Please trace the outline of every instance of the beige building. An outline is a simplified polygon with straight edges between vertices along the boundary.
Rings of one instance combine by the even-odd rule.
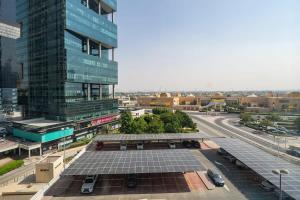
[[[36,182],[39,183],[46,183],[50,182],[53,178],[59,175],[63,169],[63,157],[61,156],[49,156],[37,164],[36,165]]]
[[[284,96],[275,96],[271,94],[270,93],[265,96],[257,96],[253,94],[246,97],[241,97],[240,100],[240,104],[248,107],[257,108],[265,108],[269,111],[280,111],[295,112],[300,111],[300,93],[296,92],[292,92]]]
[[[139,106],[146,107],[161,107],[159,106],[166,107],[172,107],[175,105],[179,105],[179,97],[170,97],[172,96],[168,93],[161,93],[160,95],[152,96],[142,96],[137,98],[137,102]]]

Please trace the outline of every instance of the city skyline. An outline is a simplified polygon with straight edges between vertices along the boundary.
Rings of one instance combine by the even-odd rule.
[[[116,91],[163,91],[167,90],[214,91],[225,90],[229,91],[244,90],[299,90],[300,83],[297,76],[300,72],[300,60],[297,54],[300,50],[300,41],[298,37],[300,29],[296,22],[300,20],[299,8],[300,3],[296,1],[287,1],[283,2],[277,1],[228,1],[224,2],[218,1],[204,1],[190,0],[188,4],[183,4],[177,0],[173,1],[167,0],[162,1],[158,4],[144,0],[137,1],[119,1],[120,11],[117,16],[119,27],[119,48],[116,52],[120,67],[119,74],[119,83]]]

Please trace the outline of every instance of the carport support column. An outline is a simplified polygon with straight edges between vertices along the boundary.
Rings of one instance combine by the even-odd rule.
[[[21,156],[21,148],[19,146],[19,156]]]
[[[31,156],[31,151],[29,147],[28,152],[28,158],[32,157]]]
[[[39,148],[40,156],[42,156],[42,148],[41,147]]]

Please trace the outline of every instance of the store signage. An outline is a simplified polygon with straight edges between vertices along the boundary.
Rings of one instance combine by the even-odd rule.
[[[117,119],[117,116],[110,116],[106,117],[103,117],[92,121],[91,124],[92,126],[96,126],[102,124],[111,122]]]

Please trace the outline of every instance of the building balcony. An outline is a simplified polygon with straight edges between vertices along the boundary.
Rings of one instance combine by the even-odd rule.
[[[100,15],[89,9],[80,3],[80,1],[66,1],[66,26],[65,28],[78,34],[89,38],[93,40],[101,43],[109,48],[117,48],[117,26],[113,23],[107,19],[107,17]],[[105,0],[108,2],[113,2],[115,1],[109,0]]]
[[[107,85],[113,85],[118,83],[118,62],[112,61],[95,56],[91,55],[81,52],[73,50],[68,49],[66,50],[67,60],[67,80],[71,82],[91,83],[95,83]]]
[[[105,3],[105,5],[110,7],[113,11],[116,11],[117,9],[117,0],[101,0],[104,5]]]

